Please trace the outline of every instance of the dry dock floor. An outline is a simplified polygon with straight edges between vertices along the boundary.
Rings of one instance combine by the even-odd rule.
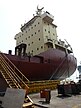
[[[56,89],[55,91],[51,91],[51,97],[50,104],[48,104],[44,103],[45,99],[41,98],[40,97],[40,93],[32,94],[29,95],[30,97],[36,105],[39,105],[34,107],[35,108],[81,108],[81,95],[74,95],[70,96],[66,97],[68,96],[64,97],[60,96],[59,98],[58,93]]]
[[[64,97],[60,96],[59,98],[57,90],[53,90],[55,91],[51,91],[51,97],[50,104],[43,103],[45,102],[45,99],[41,98],[40,97],[40,93],[36,93],[28,95],[30,96],[30,97],[33,101],[35,105],[34,108],[81,108],[81,95],[72,95],[71,97],[67,96],[69,97]],[[0,101],[4,100],[3,99],[3,97],[0,97]],[[0,107],[1,108],[1,105]]]

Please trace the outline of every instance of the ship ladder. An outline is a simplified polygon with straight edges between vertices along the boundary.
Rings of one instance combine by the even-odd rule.
[[[18,69],[4,54],[0,52],[0,72],[5,80],[7,84],[10,88],[25,89],[26,90],[26,94],[23,106],[23,108],[28,108],[32,106],[33,106],[33,102],[28,95],[27,96],[28,90],[29,88],[25,82],[25,81],[28,82],[30,81],[18,70]],[[17,72],[18,73],[20,74],[18,75]],[[21,76],[22,77],[18,76],[21,75]]]

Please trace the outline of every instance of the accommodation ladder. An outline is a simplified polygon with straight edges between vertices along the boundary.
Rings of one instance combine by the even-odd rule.
[[[4,54],[0,52],[0,72],[2,76],[5,80],[7,85],[8,85],[9,88],[21,89],[25,89],[26,91],[26,95],[24,101],[23,108],[30,108],[28,107],[33,106],[33,102],[27,94],[28,92],[29,87],[28,86],[25,82],[25,81],[28,82],[29,81],[18,69]]]

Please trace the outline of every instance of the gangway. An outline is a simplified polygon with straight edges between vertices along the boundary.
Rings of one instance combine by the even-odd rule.
[[[28,82],[30,81],[18,70],[18,68],[4,55],[1,51],[0,54],[0,72],[5,80],[7,84],[10,88],[25,89],[26,90],[26,94],[23,106],[23,108],[27,108],[33,106],[33,102],[28,95],[27,96],[28,90],[29,88],[25,82],[25,81]],[[19,76],[18,74],[19,72]]]

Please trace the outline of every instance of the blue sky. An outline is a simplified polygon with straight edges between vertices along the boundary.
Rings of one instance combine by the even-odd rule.
[[[32,18],[35,13],[37,5],[39,5],[39,7],[44,7],[44,11],[48,11],[52,14],[54,15],[54,23],[58,26],[57,29],[57,34],[60,39],[65,39],[69,42],[73,49],[75,57],[77,58],[78,63],[78,65],[81,60],[81,50],[80,46],[81,42],[81,23],[81,0],[0,0],[0,51],[7,53],[9,49],[11,49],[13,54],[14,54],[15,41],[14,38],[15,34],[19,32],[20,30],[21,24],[24,24],[26,20],[27,21]],[[77,76],[77,73],[74,75]]]

